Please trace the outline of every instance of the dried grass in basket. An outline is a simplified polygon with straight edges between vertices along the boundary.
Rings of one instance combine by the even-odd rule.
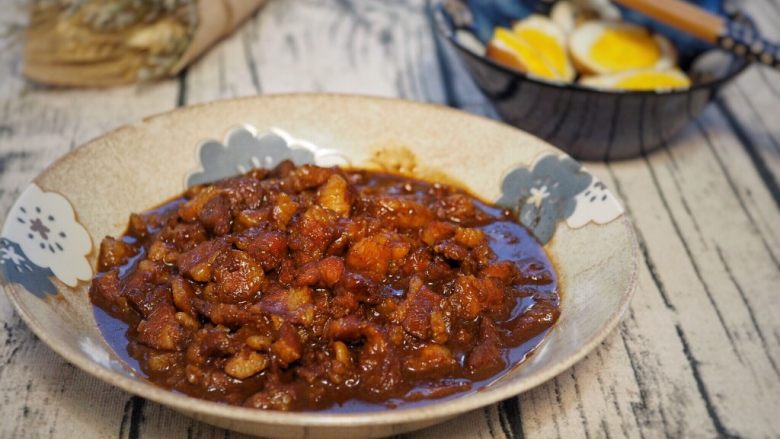
[[[33,0],[31,4],[30,21],[26,33],[24,74],[36,82],[59,86],[98,87],[119,85],[175,75],[220,39],[231,33],[263,4],[266,0]]]

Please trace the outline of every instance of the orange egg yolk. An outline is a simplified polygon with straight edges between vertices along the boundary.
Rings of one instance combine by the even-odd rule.
[[[649,68],[655,66],[662,57],[661,50],[656,41],[651,35],[643,30],[635,29],[605,29],[592,45],[589,52],[590,59],[612,72],[636,69]]]
[[[687,78],[672,74],[663,72],[647,71],[649,72],[639,72],[626,77],[620,80],[615,84],[616,88],[631,90],[647,90],[664,89],[685,88],[690,86],[690,82]]]
[[[535,49],[532,45],[522,39],[512,31],[504,28],[496,28],[494,38],[499,48],[510,51],[515,56],[526,72],[543,78],[552,79],[557,79],[560,77],[555,70],[544,58],[539,51]]]
[[[529,28],[515,29],[515,33],[528,43],[540,53],[542,57],[546,59],[558,73],[561,76],[565,76],[568,72],[568,56],[564,48],[555,38],[537,29]]]

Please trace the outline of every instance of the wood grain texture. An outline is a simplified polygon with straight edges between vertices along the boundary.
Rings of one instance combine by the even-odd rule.
[[[775,121],[780,93],[780,74],[752,68],[671,145],[648,157],[610,164],[594,163],[586,165],[620,195],[637,229],[641,253],[639,288],[624,322],[595,352],[553,380],[525,394],[405,437],[413,438],[682,437],[777,437],[780,433],[780,294],[780,191],[780,131]],[[215,48],[176,81],[105,91],[59,91],[34,88],[20,80],[18,50],[0,52],[0,205],[5,211],[23,185],[69,148],[121,124],[180,105],[254,94],[302,91],[350,92],[404,98],[450,105],[490,117],[497,117],[446,45],[435,39],[422,0],[274,0],[241,30]],[[15,315],[6,298],[0,294],[0,414],[9,421],[0,423],[0,437],[235,438],[239,435],[196,422],[159,405],[125,394],[73,368],[35,339]],[[780,1],[754,0],[744,3],[771,37],[780,19]]]
[[[773,195],[776,206],[780,206],[780,126],[777,122],[778,101],[780,101],[780,75],[769,69],[761,67],[751,67],[733,86],[727,88],[718,102],[718,106],[723,112],[731,129],[736,133],[762,179]],[[752,0],[739,2],[741,6],[752,17],[763,34],[772,41],[780,41],[780,28],[777,24],[780,20],[780,0]]]

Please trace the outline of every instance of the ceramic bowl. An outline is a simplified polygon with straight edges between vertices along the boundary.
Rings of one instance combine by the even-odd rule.
[[[6,293],[27,325],[41,340],[77,367],[115,386],[208,423],[246,433],[274,437],[329,438],[386,436],[429,426],[463,413],[516,395],[556,376],[587,354],[615,327],[628,304],[636,283],[636,243],[632,228],[616,198],[581,165],[541,140],[503,124],[442,107],[387,99],[329,95],[280,95],[218,102],[180,109],[118,129],[69,153],[36,178],[22,193],[8,213],[0,240],[0,265]],[[556,264],[563,289],[560,320],[529,360],[482,390],[444,401],[431,401],[416,407],[352,413],[299,412],[291,413],[256,410],[208,402],[171,392],[148,382],[104,342],[87,291],[95,269],[98,243],[105,236],[122,234],[130,213],[143,211],[182,192],[188,184],[224,177],[254,166],[270,166],[285,158],[324,165],[376,166],[378,155],[395,158],[394,169],[424,178],[455,180],[486,200],[498,200],[523,212],[526,226],[536,235]]]
[[[678,50],[681,67],[701,79],[688,89],[667,91],[603,91],[572,84],[554,83],[526,75],[483,56],[482,47],[490,40],[494,26],[511,26],[512,22],[553,3],[548,0],[441,0],[431,3],[439,32],[450,43],[467,67],[476,83],[505,121],[551,143],[577,158],[585,160],[606,160],[632,158],[654,150],[670,140],[693,120],[713,100],[720,89],[731,81],[747,67],[747,63],[719,52],[680,33],[623,10],[623,19],[648,25],[671,39]],[[727,14],[724,2],[719,0],[695,0],[700,6],[743,22],[749,27],[754,26],[748,17],[731,12]]]

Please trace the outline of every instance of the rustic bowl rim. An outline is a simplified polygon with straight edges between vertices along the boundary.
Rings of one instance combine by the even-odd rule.
[[[16,294],[28,294],[20,285],[8,283],[0,286],[6,293],[20,317],[38,338],[63,358],[83,371],[127,392],[169,407],[184,413],[220,418],[231,421],[282,426],[323,427],[354,427],[408,423],[448,418],[516,396],[553,378],[582,359],[602,342],[616,327],[627,310],[638,283],[638,244],[633,226],[626,214],[617,220],[623,225],[631,247],[628,289],[621,292],[619,304],[604,322],[600,330],[580,345],[577,351],[551,367],[525,379],[506,383],[486,391],[479,391],[444,401],[433,401],[426,406],[379,411],[350,413],[316,412],[286,412],[239,407],[209,401],[174,392],[145,381],[141,381],[102,367],[75,348],[54,343],[47,330],[34,319],[17,298]],[[529,135],[523,131],[500,122],[441,105],[375,96],[332,93],[280,93],[257,96],[251,96],[208,102],[179,108],[143,118],[140,122],[128,124],[112,130],[70,151],[47,167],[34,179],[33,183],[66,161],[72,159],[78,151],[118,135],[125,131],[136,129],[150,121],[198,110],[216,104],[223,105],[230,102],[256,100],[325,99],[382,104],[390,102],[396,105],[416,107],[427,111],[448,112],[459,117],[471,118],[496,129],[509,130]],[[533,137],[553,151],[562,152],[541,139]]]

